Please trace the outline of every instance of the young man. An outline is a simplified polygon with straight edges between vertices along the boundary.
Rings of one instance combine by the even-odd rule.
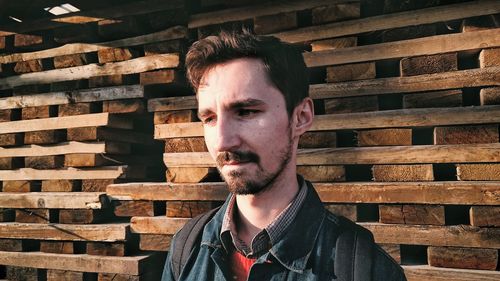
[[[308,96],[308,82],[307,69],[299,50],[272,37],[256,36],[245,31],[241,33],[222,33],[218,36],[211,36],[194,43],[187,54],[186,63],[188,79],[197,93],[199,117],[203,124],[206,145],[231,193],[225,203],[212,217],[208,217],[199,231],[199,240],[186,250],[184,233],[195,232],[191,225],[174,236],[163,274],[162,280],[337,280],[359,278],[355,280],[406,280],[401,268],[384,252],[370,240],[371,234],[355,225],[326,211],[312,185],[296,174],[297,149],[300,136],[311,127],[314,115],[313,102]],[[356,241],[359,233],[359,240],[368,245],[356,249],[359,253],[352,254],[356,242],[348,243],[343,240]],[[185,250],[189,255],[180,263],[176,253]],[[351,255],[339,254],[339,248],[346,248]],[[356,265],[361,262],[364,272]]]

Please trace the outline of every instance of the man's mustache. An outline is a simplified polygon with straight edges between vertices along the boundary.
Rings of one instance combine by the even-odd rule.
[[[256,154],[250,151],[231,151],[233,152],[225,151],[227,152],[222,152],[217,155],[216,158],[216,163],[218,167],[221,167],[226,164],[232,161],[239,162],[239,163],[252,162],[259,163],[260,161],[260,157]]]

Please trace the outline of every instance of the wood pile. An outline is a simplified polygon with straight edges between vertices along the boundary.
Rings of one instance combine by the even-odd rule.
[[[8,280],[157,280],[173,234],[191,217],[219,205],[228,194],[203,141],[203,129],[196,115],[197,100],[187,86],[182,69],[183,54],[190,42],[225,29],[246,26],[261,34],[270,34],[302,47],[311,75],[310,94],[315,103],[316,118],[312,129],[300,139],[297,171],[313,182],[328,210],[361,223],[375,234],[375,238],[405,269],[408,280],[499,280],[500,218],[500,31],[499,26],[500,2],[493,0],[471,1],[386,1],[322,0],[281,2],[236,0],[203,0],[193,7],[182,6],[179,1],[158,1],[148,0],[81,12],[86,24],[64,25],[76,18],[59,16],[60,21],[38,21],[34,24],[22,23],[9,31],[18,33],[0,37],[0,74],[0,148],[0,179],[3,183],[0,205],[3,209],[0,226],[0,264],[4,264]],[[53,38],[47,39],[47,32],[32,33],[52,29]],[[147,182],[158,178],[167,182]]]

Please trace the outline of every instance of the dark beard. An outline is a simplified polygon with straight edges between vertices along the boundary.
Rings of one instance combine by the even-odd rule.
[[[219,172],[226,182],[228,186],[229,191],[238,195],[254,195],[262,192],[269,188],[281,174],[290,161],[292,154],[292,149],[293,143],[291,138],[289,138],[289,142],[284,151],[280,151],[280,164],[276,171],[264,171],[260,164],[260,157],[256,154],[250,151],[244,151],[224,152],[217,155],[216,161]],[[224,163],[233,160],[240,162],[253,162],[259,167],[254,179],[249,179],[245,178],[245,173],[240,171],[231,171],[227,178],[221,173],[221,169]]]

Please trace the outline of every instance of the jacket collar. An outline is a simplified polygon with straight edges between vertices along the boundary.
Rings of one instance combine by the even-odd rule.
[[[317,193],[310,183],[306,182],[308,188],[306,197],[300,210],[284,236],[269,250],[269,254],[271,255],[286,268],[297,273],[302,273],[306,267],[308,261],[323,223],[326,217],[326,211]],[[221,227],[224,215],[229,203],[231,195],[229,196],[221,208],[207,224],[204,229],[201,242],[202,246],[209,246],[213,248],[222,248],[222,244],[220,238]]]

